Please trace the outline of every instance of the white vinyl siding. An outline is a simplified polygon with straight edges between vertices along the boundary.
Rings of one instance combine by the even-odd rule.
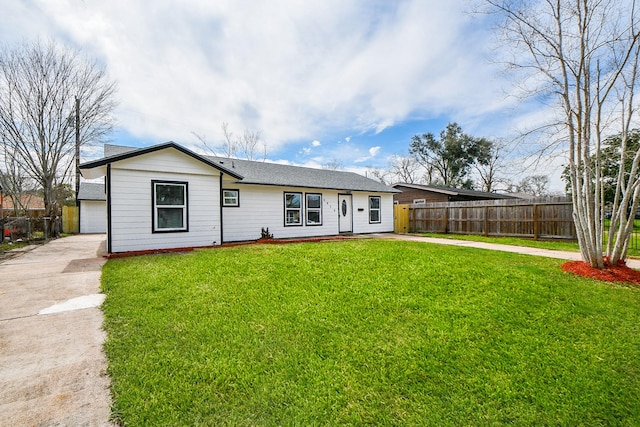
[[[284,238],[311,237],[333,235],[338,234],[337,191],[329,190],[308,189],[297,189],[274,186],[236,184],[240,189],[243,199],[239,208],[223,208],[224,242],[256,240],[261,237],[261,228],[269,228],[275,239]],[[285,193],[313,193],[322,194],[323,221],[321,225],[308,226],[304,225],[304,220],[302,226],[285,226],[285,205],[283,199]]]
[[[107,208],[106,201],[84,200],[80,200],[80,233],[106,233],[107,229]]]
[[[111,252],[119,252],[174,248],[210,246],[221,244],[220,211],[220,183],[219,172],[207,165],[172,149],[170,167],[166,162],[168,153],[156,152],[112,164],[111,172]],[[188,232],[174,233],[153,233],[153,218],[152,181],[183,182],[188,183],[188,215],[189,225]],[[158,168],[169,167],[171,171],[153,171],[153,160],[158,160]],[[134,159],[139,159],[140,166],[146,170],[136,170],[138,163]]]
[[[324,190],[304,188],[298,189],[274,186],[254,185],[245,185],[236,183],[242,195],[242,202],[240,208],[223,208],[224,242],[244,241],[255,240],[261,237],[261,228],[269,228],[275,239],[288,238],[325,236],[338,235],[338,196],[339,190]],[[284,225],[284,208],[283,193],[305,193],[322,194],[322,224],[309,226],[305,225],[292,227]],[[381,224],[369,224],[368,215],[368,197],[371,193],[353,192],[353,214],[354,220],[353,233],[365,233],[388,232],[393,231],[393,196],[389,193],[375,193],[381,196]]]
[[[390,193],[369,193],[353,192],[353,234],[368,233],[393,232],[393,195]],[[382,220],[378,223],[369,223],[369,196],[380,196],[380,218]]]

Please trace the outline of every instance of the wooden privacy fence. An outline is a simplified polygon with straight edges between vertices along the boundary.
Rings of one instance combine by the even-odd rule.
[[[408,230],[403,230],[396,227],[395,232],[422,232],[483,235],[488,236],[505,236],[548,239],[577,239],[572,213],[572,205],[570,201],[562,197],[529,200],[515,199],[462,202],[434,203],[418,205],[396,205],[395,215],[408,215]],[[396,218],[395,225],[402,224],[402,219]],[[405,211],[401,206],[407,207]]]
[[[62,211],[62,229],[64,233],[79,233],[79,208],[75,206],[63,206]]]

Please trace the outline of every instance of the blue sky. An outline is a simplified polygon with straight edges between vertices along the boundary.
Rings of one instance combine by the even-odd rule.
[[[174,1],[96,0],[0,0],[0,38],[6,46],[33,39],[53,39],[83,52],[105,67],[110,78],[118,83],[117,131],[113,134],[113,143],[137,146],[146,146],[173,140],[199,152],[205,150],[195,133],[215,147],[223,142],[222,122],[238,135],[245,130],[260,131],[268,150],[268,160],[315,167],[338,159],[345,168],[363,173],[368,168],[386,168],[392,155],[406,153],[412,135],[430,132],[437,134],[450,122],[456,121],[470,135],[511,140],[520,130],[536,124],[544,114],[544,106],[514,98],[500,66],[495,63],[493,38],[487,16],[469,14],[469,0],[361,0],[275,1],[241,0],[178,0]],[[513,149],[508,172],[515,178],[538,173],[551,175],[553,189],[562,187],[557,177],[564,158],[557,156],[523,172],[521,159],[531,151],[531,147]],[[87,148],[82,154],[91,157],[96,152]]]

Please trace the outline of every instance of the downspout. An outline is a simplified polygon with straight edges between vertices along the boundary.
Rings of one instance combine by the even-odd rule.
[[[221,246],[224,242],[223,229],[223,222],[224,224],[223,215],[223,174],[224,173],[220,172],[219,185],[219,191],[220,195],[219,198],[220,220],[220,242]]]
[[[109,254],[112,253],[112,221],[111,198],[111,163],[107,164],[106,185],[107,207],[107,251]]]

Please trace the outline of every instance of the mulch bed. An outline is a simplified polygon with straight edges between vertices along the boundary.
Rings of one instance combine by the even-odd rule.
[[[617,265],[611,265],[606,258],[605,261],[605,268],[603,269],[594,268],[588,263],[581,261],[572,261],[564,263],[562,266],[563,271],[569,272],[581,276],[603,281],[621,283],[626,283],[638,285],[640,286],[640,271],[634,270],[628,267],[623,261],[619,261]]]

